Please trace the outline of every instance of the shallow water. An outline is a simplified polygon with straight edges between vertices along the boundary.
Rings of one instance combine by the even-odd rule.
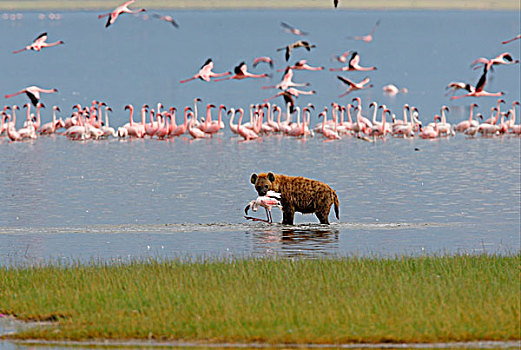
[[[239,143],[228,130],[212,139],[193,142],[186,138],[160,142],[153,140],[71,142],[60,136],[43,137],[31,142],[9,143],[5,137],[0,137],[0,264],[48,260],[130,259],[147,257],[316,256],[431,254],[484,251],[506,253],[520,251],[520,138],[467,139],[461,136],[433,141],[392,139],[370,143],[348,137],[338,142],[325,142],[320,138],[296,140],[272,136],[257,142]],[[299,98],[298,103],[313,103],[320,108],[334,100],[347,104],[355,96],[363,97],[365,109],[370,99],[387,104],[399,117],[404,103],[418,106],[424,123],[428,122],[444,103],[450,106],[449,122],[464,120],[471,100],[460,100],[451,105],[443,87],[452,80],[477,81],[481,72],[471,70],[468,65],[479,56],[491,57],[508,50],[518,59],[520,44],[500,45],[520,30],[519,16],[515,12],[431,11],[180,11],[174,15],[182,27],[177,30],[163,22],[123,16],[107,30],[93,12],[64,13],[61,21],[37,20],[37,13],[24,13],[23,21],[0,21],[4,39],[0,61],[5,70],[0,86],[3,95],[33,84],[60,89],[58,94],[44,95],[44,122],[50,119],[50,105],[59,104],[67,117],[74,103],[88,104],[95,97],[114,107],[111,124],[118,127],[129,118],[122,108],[126,103],[189,106],[194,97],[202,97],[204,102],[245,108],[277,92],[259,88],[278,82],[281,73],[275,73],[273,79],[181,84],[177,81],[194,74],[207,57],[214,58],[216,72],[228,70],[241,61],[262,55],[273,56],[277,67],[284,67],[282,55],[274,50],[298,38],[282,32],[281,19],[312,33],[306,38],[319,46],[310,52],[296,50],[290,61],[307,58],[310,65],[340,66],[329,58],[348,49],[359,50],[363,66],[378,66],[378,72],[343,74],[357,80],[369,75],[376,87],[338,100],[344,88],[331,72],[295,72],[295,82],[309,81],[318,95]],[[296,214],[296,228],[247,222],[243,217],[244,206],[256,195],[249,181],[251,173],[265,171],[307,176],[329,183],[340,196],[340,223],[330,214],[331,227],[318,226],[314,216]],[[487,84],[487,91],[504,90],[509,104],[520,95],[519,65],[497,68]],[[64,40],[65,46],[14,55],[9,52],[21,48],[43,31],[49,32],[49,41]],[[378,18],[382,21],[372,44],[346,40],[347,35],[367,33]],[[382,95],[381,87],[389,82],[409,89],[409,94],[392,97]],[[495,98],[479,99],[480,109],[487,116]],[[18,96],[2,103],[26,103],[26,96]],[[281,213],[274,209],[274,220],[281,222]],[[270,71],[260,65],[254,72]],[[262,210],[254,215],[265,216]]]

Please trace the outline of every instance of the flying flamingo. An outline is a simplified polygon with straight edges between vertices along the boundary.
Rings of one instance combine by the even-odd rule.
[[[348,62],[347,56],[348,56],[353,52],[349,50],[347,51],[346,51],[339,56],[338,55],[334,55],[332,58],[333,61],[335,61],[335,60],[341,63],[345,63]]]
[[[484,89],[487,79],[486,74],[487,76],[488,68],[489,68],[488,64],[484,64],[484,70],[480,79],[476,85],[475,89],[476,90],[463,95],[457,96],[452,96],[451,98],[452,100],[461,98],[466,97],[473,97],[494,96],[500,96],[504,95],[504,92],[497,92],[493,93],[485,91]]]
[[[39,87],[35,86],[29,86],[17,92],[10,94],[5,95],[4,98],[9,98],[25,93],[29,98],[34,106],[38,106],[37,105],[40,99],[40,93],[54,93],[58,91],[58,90],[54,88],[52,89],[43,89]]]
[[[273,61],[270,57],[264,56],[260,57],[258,57],[253,60],[253,67],[255,68],[258,64],[262,62],[265,63],[269,64],[270,68],[273,68]]]
[[[295,102],[294,98],[298,97],[300,94],[305,95],[311,95],[316,93],[317,92],[313,90],[311,91],[306,91],[300,90],[293,88],[288,88],[288,89],[281,92],[280,92],[274,96],[264,99],[264,102],[266,102],[277,97],[281,96],[283,97],[286,104],[290,106],[290,112],[292,113],[294,112]]]
[[[367,43],[371,42],[373,39],[373,35],[375,32],[380,23],[380,20],[378,20],[374,26],[369,34],[361,36],[351,36],[346,38],[354,40],[359,40],[363,41]]]
[[[465,90],[469,92],[475,92],[475,88],[471,85],[468,83],[460,82],[456,82],[454,81],[449,83],[445,89],[449,90],[445,96],[449,95],[450,93],[454,93],[458,90]]]
[[[313,67],[307,64],[307,60],[303,59],[298,61],[292,66],[288,67],[294,70],[299,70],[318,71],[322,70],[325,68],[323,66],[317,67]],[[281,71],[283,70],[279,70],[277,71]]]
[[[348,65],[340,68],[330,68],[330,71],[370,71],[377,70],[377,68],[373,66],[374,67],[364,67],[360,66],[359,61],[360,63],[360,56],[357,51],[353,52],[352,52]]]
[[[179,28],[179,26],[175,20],[170,16],[166,15],[154,14],[152,16],[154,17],[172,24],[174,27]]]
[[[472,62],[471,67],[475,65],[474,69],[478,69],[479,68],[479,64],[483,64],[488,66],[487,70],[491,67],[498,65],[506,65],[515,64],[519,63],[519,60],[514,60],[509,52],[504,52],[495,57],[491,59],[489,59],[481,57]]]
[[[517,40],[521,39],[521,34],[519,34],[513,38],[502,42],[502,44],[507,44],[516,40]]]
[[[290,67],[286,67],[285,72],[281,81],[281,82],[276,85],[272,86],[263,86],[262,89],[270,89],[274,88],[284,90],[288,89],[289,87],[302,86],[308,86],[311,84],[307,83],[294,83],[292,80],[293,75],[293,71]]]
[[[97,15],[99,19],[108,16],[108,18],[107,22],[105,26],[107,28],[112,24],[115,22],[119,15],[123,13],[128,13],[133,14],[143,12],[147,10],[143,8],[133,11],[127,7],[135,2],[135,0],[129,0],[117,7],[111,12],[104,14]]]
[[[16,54],[27,50],[40,51],[42,48],[56,46],[65,43],[61,40],[53,43],[48,43],[46,42],[48,37],[46,32],[41,34],[40,34],[31,44],[22,49],[13,52],[13,54]]]
[[[358,90],[367,89],[373,87],[373,84],[366,85],[370,82],[370,77],[367,77],[358,83],[356,83],[346,78],[341,76],[337,76],[338,79],[349,86],[347,91],[339,96],[339,98],[343,97],[350,93],[351,91]]]
[[[185,83],[196,79],[200,79],[208,82],[212,79],[210,78],[226,76],[231,74],[231,72],[218,73],[214,73],[212,70],[214,66],[213,60],[209,57],[206,62],[202,65],[198,73],[193,76],[193,77],[186,79],[180,81],[180,83]]]
[[[295,42],[285,47],[277,49],[277,51],[280,51],[285,50],[285,55],[286,61],[288,61],[290,57],[292,50],[297,49],[295,48],[303,47],[308,51],[312,50],[310,49],[316,47],[316,45],[312,44],[310,44],[306,41],[301,40],[296,42]]]
[[[266,73],[260,74],[254,74],[247,71],[247,66],[244,61],[238,65],[234,68],[234,72],[235,74],[229,77],[217,79],[215,81],[229,80],[232,79],[240,80],[248,78],[262,78],[270,76]]]
[[[287,32],[295,35],[304,36],[308,35],[308,33],[306,32],[301,31],[301,30],[294,27],[284,22],[281,22],[281,25],[284,29]]]

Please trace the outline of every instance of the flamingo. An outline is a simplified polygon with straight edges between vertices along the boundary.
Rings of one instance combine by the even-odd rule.
[[[475,92],[475,88],[471,85],[468,83],[461,82],[457,82],[453,81],[448,84],[445,89],[449,90],[446,95],[446,96],[450,94],[450,93],[454,93],[458,90],[465,90],[469,92]]]
[[[288,89],[277,94],[276,95],[269,98],[264,99],[264,102],[266,102],[277,97],[282,96],[284,99],[287,105],[289,105],[291,113],[295,112],[294,111],[295,102],[294,98],[298,97],[300,94],[305,95],[311,95],[317,93],[314,90],[308,91],[299,90],[294,88],[288,88]]]
[[[49,43],[46,42],[48,37],[46,32],[45,32],[41,34],[30,44],[22,49],[15,51],[13,51],[13,55],[27,50],[31,50],[39,52],[42,48],[47,47],[58,46],[56,45],[64,44],[64,42],[60,40],[60,41]]]
[[[470,107],[470,111],[469,118],[468,120],[465,120],[457,124],[454,128],[455,131],[460,132],[465,132],[465,130],[473,126],[477,126],[479,124],[477,120],[473,120],[473,111],[475,107],[479,107],[476,103],[472,103]]]
[[[281,22],[281,26],[283,27],[286,32],[296,35],[300,36],[304,36],[308,35],[308,33],[303,31],[288,24],[284,22]]]
[[[287,133],[288,136],[298,137],[303,136],[305,135],[306,123],[306,121],[304,117],[303,120],[302,124],[300,124],[300,116],[301,112],[300,107],[296,107],[297,115],[297,125],[289,130]]]
[[[324,67],[322,66],[317,67],[313,67],[307,64],[307,60],[303,59],[298,61],[292,66],[289,68],[296,70],[301,70],[316,71],[320,71],[324,69]]]
[[[192,109],[189,107],[185,107],[185,113],[184,111],[185,119],[185,120],[183,124],[179,125],[176,126],[175,129],[170,131],[170,136],[179,136],[183,135],[186,131],[188,127],[188,114],[189,110],[191,113]]]
[[[285,90],[291,87],[299,86],[308,86],[311,84],[307,83],[296,83],[292,81],[293,73],[293,69],[292,71],[291,67],[287,67],[285,70],[283,77],[281,81],[281,82],[276,85],[272,86],[263,86],[262,89],[273,89],[271,88]]]
[[[507,44],[516,40],[517,40],[521,39],[521,34],[518,34],[518,35],[511,39],[504,41],[502,41],[502,44]]]
[[[516,105],[520,105],[520,102],[518,101],[514,101],[512,104],[512,108],[510,109],[512,117],[510,120],[510,127],[513,127],[515,125],[516,117]]]
[[[185,83],[196,79],[200,79],[207,82],[211,82],[211,78],[226,76],[231,74],[231,72],[217,73],[212,72],[214,65],[212,58],[208,58],[204,64],[200,68],[199,72],[190,78],[186,79],[180,81],[180,83]]]
[[[385,137],[385,136],[388,131],[386,127],[386,119],[385,117],[386,113],[390,113],[390,110],[384,105],[383,105],[378,108],[383,109],[382,119],[382,123],[376,123],[378,122],[373,123],[373,126],[369,134],[375,137]],[[375,109],[376,111],[376,106]]]
[[[319,118],[321,117],[323,118],[322,127],[321,131],[324,136],[325,137],[331,140],[337,139],[341,139],[341,137],[335,130],[328,128],[324,127],[326,126],[327,114],[327,106],[324,111],[319,114]]]
[[[440,115],[441,113],[441,119],[439,124],[438,122],[438,131],[440,135],[443,134],[449,136],[454,133],[453,132],[452,128],[450,123],[447,123],[446,118],[445,111],[449,112],[449,108],[447,106],[443,105],[441,108]]]
[[[421,125],[420,128],[420,132],[419,136],[424,139],[433,139],[438,137],[438,126],[437,121],[442,119],[437,114],[434,119],[434,127],[430,125],[422,129]]]
[[[129,118],[129,124],[124,126],[127,130],[129,136],[134,137],[142,138],[144,135],[144,129],[140,128],[138,124],[134,123],[133,118],[134,109],[133,105],[129,104],[130,105],[126,105],[124,109],[130,111]]]
[[[250,129],[242,127],[241,129],[241,126],[242,118],[243,120],[244,110],[240,108],[236,111],[240,113],[240,114],[237,126],[237,132],[240,136],[244,138],[245,141],[256,139],[259,137],[257,133]]]
[[[154,135],[158,137],[158,139],[165,139],[169,134],[170,129],[169,120],[170,119],[165,116],[169,115],[167,111],[163,112],[157,116],[158,120],[160,118],[163,120],[161,124]]]
[[[195,126],[195,114],[190,120],[189,124],[188,125],[188,130],[189,134],[195,139],[204,138],[206,138],[210,136]]]
[[[105,124],[100,128],[103,132],[103,136],[106,137],[111,136],[116,137],[117,135],[117,133],[114,128],[110,127],[108,111],[112,112],[112,108],[105,106],[105,116],[104,114],[105,120]]]
[[[56,129],[63,126],[64,125],[60,118],[60,120],[56,120],[56,113],[57,111],[61,111],[59,107],[57,106],[53,106],[53,108],[52,121],[47,123],[43,124],[39,129],[40,134],[51,134],[55,133]]]
[[[173,25],[175,28],[179,28],[179,26],[177,23],[171,16],[167,15],[153,14],[152,16],[155,18],[165,21]]]
[[[380,23],[380,19],[379,19],[374,26],[369,34],[360,36],[351,36],[347,37],[348,39],[357,40],[363,41],[367,43],[371,42],[373,40],[373,36],[376,30]]]
[[[488,68],[492,67],[496,65],[508,65],[515,64],[519,63],[519,60],[514,60],[511,54],[507,52],[504,52],[495,57],[491,59],[489,59],[481,57],[472,62],[471,67],[475,65],[474,69],[478,69],[479,68],[479,64],[483,64],[488,66]]]
[[[370,82],[370,77],[367,77],[358,83],[356,83],[346,78],[341,76],[337,76],[338,79],[349,86],[347,91],[339,96],[339,98],[343,97],[347,95],[352,91],[357,90],[367,89],[373,87],[373,84],[366,85]]]
[[[215,81],[229,80],[232,79],[240,80],[248,78],[262,78],[270,76],[266,73],[260,74],[254,74],[247,71],[247,66],[244,61],[238,65],[234,68],[234,72],[235,74],[229,77],[217,79]]]
[[[285,47],[277,49],[277,51],[280,51],[285,50],[285,57],[286,61],[288,61],[290,57],[292,50],[293,50],[297,48],[302,47],[309,51],[313,48],[317,46],[313,44],[310,44],[306,41],[301,40],[293,43]]]
[[[270,68],[273,68],[273,61],[270,57],[264,56],[260,57],[258,57],[253,60],[253,64],[252,64],[254,68],[261,62],[269,64]]]
[[[255,200],[251,201],[245,208],[245,214],[247,215],[250,208],[255,212],[257,211],[260,206],[265,208],[266,212],[267,218],[266,220],[250,217],[245,216],[245,218],[250,220],[257,221],[263,221],[268,223],[272,223],[272,219],[271,212],[272,207],[277,207],[282,210],[282,206],[280,202],[281,194],[273,191],[268,191],[265,196],[260,196]]]
[[[451,98],[452,100],[461,98],[466,97],[474,97],[495,96],[500,96],[504,95],[504,92],[497,92],[493,93],[485,91],[484,88],[487,80],[486,76],[489,68],[488,64],[486,64],[485,63],[483,72],[477,84],[476,85],[475,90],[463,95],[457,96],[452,96]]]
[[[136,1],[134,0],[130,0],[125,2],[117,7],[111,12],[104,14],[102,14],[98,15],[98,19],[108,16],[108,18],[107,22],[105,26],[107,28],[112,24],[115,22],[119,15],[126,13],[134,14],[146,11],[146,9],[142,8],[138,10],[133,11],[128,8],[128,6],[132,4]]]
[[[348,56],[353,52],[349,50],[344,52],[340,55],[341,56],[335,55],[333,56],[332,59],[334,62],[335,60],[341,63],[345,63],[348,62],[347,57]]]
[[[10,94],[5,95],[4,98],[9,98],[25,93],[29,98],[34,106],[38,106],[37,105],[40,99],[40,93],[54,93],[58,91],[56,88],[50,89],[45,89],[35,86],[29,86],[17,92]]]
[[[408,93],[408,89],[406,88],[399,89],[398,87],[393,84],[384,85],[382,89],[385,94],[393,96],[396,95],[401,92],[402,93]]]
[[[501,104],[507,103],[502,99],[498,99],[496,106],[496,107],[491,109],[491,117],[488,119],[484,121],[484,123],[489,124],[496,124],[499,118],[500,114],[500,108]],[[496,111],[496,115],[493,114],[494,111]]]
[[[360,66],[359,61],[360,63],[360,56],[357,51],[353,52],[352,52],[348,65],[340,68],[330,68],[330,71],[370,71],[377,70],[377,68],[373,66],[374,67],[364,67]]]

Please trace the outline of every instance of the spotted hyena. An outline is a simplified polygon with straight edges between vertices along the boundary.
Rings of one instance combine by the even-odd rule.
[[[253,185],[260,196],[264,196],[270,190],[280,193],[283,215],[283,224],[293,224],[295,212],[308,213],[315,213],[321,224],[329,224],[328,216],[332,205],[334,204],[336,218],[339,219],[339,203],[337,193],[328,185],[319,181],[302,177],[287,176],[270,172],[268,173],[252,174],[250,180]]]

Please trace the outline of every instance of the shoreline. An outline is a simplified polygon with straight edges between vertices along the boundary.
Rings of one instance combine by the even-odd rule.
[[[519,1],[509,0],[498,2],[487,0],[468,1],[464,0],[456,1],[443,0],[439,1],[425,0],[395,1],[391,2],[378,0],[340,2],[338,9],[333,8],[332,1],[324,0],[290,0],[283,2],[273,0],[261,1],[250,1],[246,2],[239,0],[209,1],[196,0],[190,1],[182,0],[174,3],[164,0],[141,0],[132,5],[136,8],[140,6],[158,10],[266,10],[284,10],[297,9],[310,10],[314,9],[321,10],[329,9],[333,11],[388,10],[469,10],[492,11],[520,11],[521,7]],[[0,11],[75,11],[111,9],[118,5],[119,1],[103,1],[95,0],[77,1],[35,0],[21,1],[9,0],[0,2]]]

